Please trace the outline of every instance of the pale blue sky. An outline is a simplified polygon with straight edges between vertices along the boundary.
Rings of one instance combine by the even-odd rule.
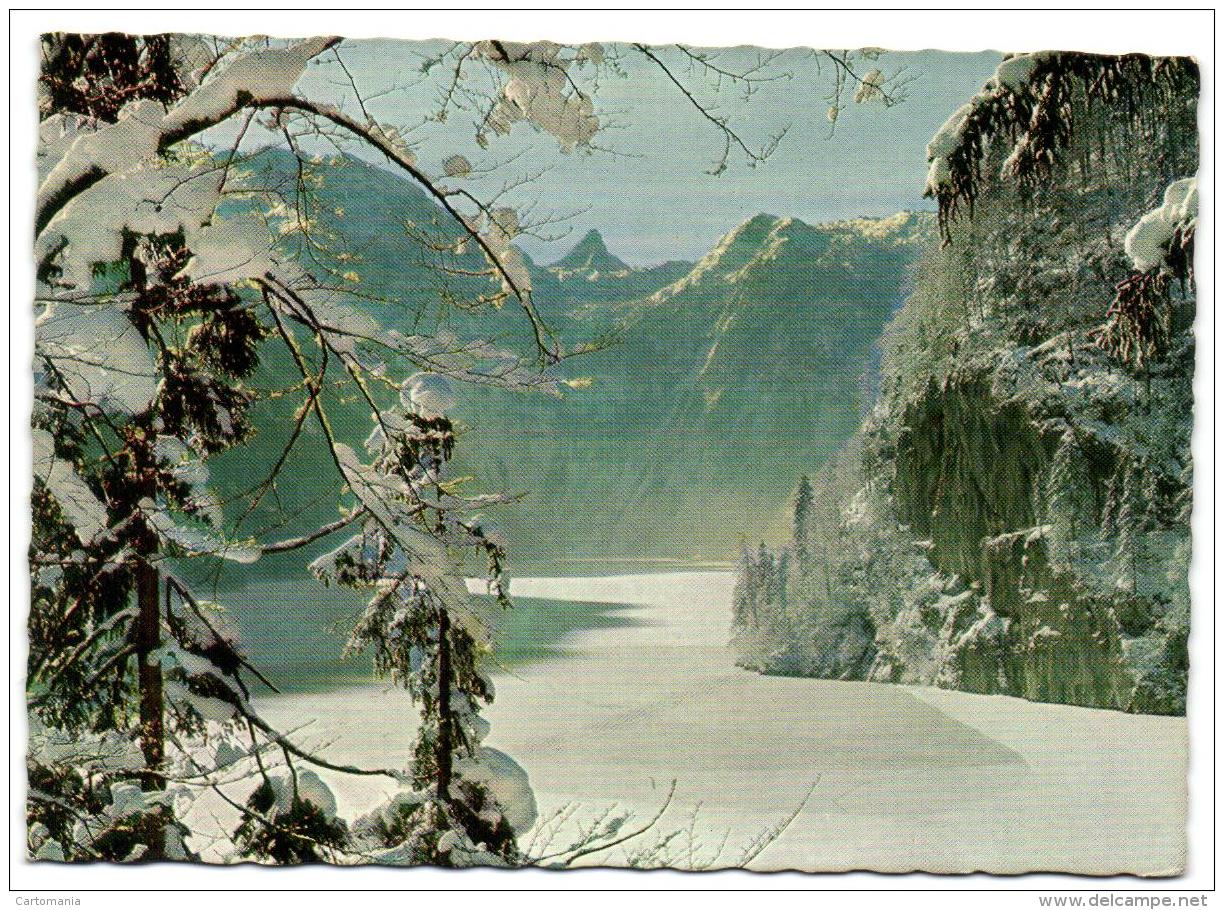
[[[625,49],[622,64],[627,78],[602,78],[596,96],[596,113],[610,126],[596,140],[613,151],[561,154],[551,138],[520,122],[507,137],[495,137],[484,153],[473,143],[470,117],[453,116],[444,124],[428,123],[411,133],[423,167],[440,174],[443,159],[457,151],[468,155],[478,167],[523,154],[473,186],[487,194],[505,182],[547,168],[545,173],[507,197],[518,206],[535,204],[535,213],[573,216],[550,232],[568,235],[548,243],[524,237],[523,247],[545,262],[559,257],[591,227],[600,230],[612,251],[633,265],[700,256],[733,226],[761,211],[816,222],[860,215],[885,215],[907,208],[931,208],[922,198],[926,142],[950,113],[973,95],[993,71],[1000,57],[997,53],[961,54],[930,52],[886,54],[878,64],[888,73],[902,66],[913,79],[908,100],[898,106],[849,105],[830,139],[826,116],[832,70],[827,61],[818,73],[812,56],[780,60],[773,69],[793,73],[793,78],[764,84],[746,105],[734,94],[717,96],[749,144],[762,143],[782,124],[790,123],[790,132],[767,161],[753,169],[735,155],[721,176],[706,174],[721,153],[721,136],[650,63]],[[379,120],[416,125],[435,107],[441,79],[421,80],[422,55],[439,45],[376,40],[344,44],[341,55]],[[337,66],[324,64],[312,70],[302,84],[309,92],[344,93]],[[716,100],[708,89],[703,98]]]

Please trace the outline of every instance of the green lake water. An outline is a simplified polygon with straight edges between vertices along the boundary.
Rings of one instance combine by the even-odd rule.
[[[374,680],[369,655],[342,656],[347,632],[367,600],[359,593],[347,589],[325,588],[311,578],[267,578],[228,588],[216,598],[228,607],[228,618],[251,662],[283,692],[325,691]],[[580,630],[632,626],[636,621],[625,615],[629,608],[622,604],[587,603],[516,597],[513,609],[499,612],[494,638],[494,673],[498,665],[508,668],[568,652],[567,641]]]

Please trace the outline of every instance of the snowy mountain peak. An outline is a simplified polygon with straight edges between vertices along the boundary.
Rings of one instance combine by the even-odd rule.
[[[759,213],[745,221],[728,233],[727,238],[734,238],[744,240],[758,239],[765,234],[792,221],[791,217],[783,218],[767,213]]]
[[[814,225],[792,218],[762,213],[748,219],[729,232],[681,279],[659,290],[647,300],[652,304],[660,304],[685,293],[697,293],[700,299],[722,299],[723,293],[714,288],[767,286],[789,276],[827,272],[832,280],[856,280],[856,269],[889,250],[921,247],[934,235],[934,217],[928,213],[901,212],[887,217],[851,219]]]

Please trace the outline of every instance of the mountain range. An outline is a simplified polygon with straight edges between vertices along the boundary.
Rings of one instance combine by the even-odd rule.
[[[912,266],[935,232],[931,215],[905,212],[890,216],[812,225],[790,218],[759,214],[730,231],[702,260],[633,268],[609,250],[598,231],[588,231],[568,253],[549,265],[526,258],[537,308],[566,345],[602,338],[598,350],[564,362],[560,397],[480,387],[464,389],[454,415],[467,427],[456,453],[456,474],[474,476],[478,487],[523,495],[487,518],[505,531],[514,568],[586,560],[724,561],[733,558],[744,541],[782,537],[787,500],[799,474],[815,469],[856,430],[869,400],[878,339],[905,294]],[[413,184],[385,170],[349,158],[321,168],[316,194],[321,211],[342,212],[347,266],[358,272],[372,314],[385,325],[409,332],[449,327],[462,336],[479,330],[514,340],[523,322],[508,309],[474,317],[457,304],[476,289],[439,272],[416,238],[455,236],[443,212]],[[325,453],[318,439],[293,455],[282,482],[275,505],[262,505],[251,529],[289,517],[300,523],[334,518],[334,499],[309,481],[323,474]],[[290,399],[271,399],[256,406],[257,441],[250,451],[223,456],[216,470],[250,477],[254,461],[276,459],[293,417]],[[356,443],[369,431],[368,411],[336,392],[331,403],[338,436]],[[282,388],[293,381],[289,364],[265,363],[262,384]],[[260,166],[293,178],[286,155],[268,154]]]
[[[461,459],[472,472],[500,487],[532,492],[511,518],[510,540],[526,540],[532,556],[548,553],[549,542],[558,541],[569,558],[633,557],[655,560],[728,560],[744,542],[784,532],[786,501],[799,476],[839,449],[860,423],[869,394],[877,340],[902,297],[910,264],[932,230],[928,217],[905,213],[888,218],[812,226],[793,219],[760,214],[731,231],[700,261],[646,295],[619,302],[608,292],[632,281],[640,284],[665,267],[587,280],[570,316],[603,328],[614,324],[617,342],[574,363],[589,384],[557,401],[539,401],[481,392],[467,398],[459,411],[475,428]],[[603,244],[589,234],[578,246],[582,254]]]

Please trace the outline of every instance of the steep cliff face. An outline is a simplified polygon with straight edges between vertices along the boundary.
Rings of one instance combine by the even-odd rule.
[[[916,399],[905,404],[896,430],[894,480],[897,518],[930,543],[931,562],[941,571],[980,581],[987,575],[988,554],[981,541],[1018,528],[1037,525],[1032,494],[1035,481],[1045,473],[1049,458],[1021,400],[998,401],[992,394],[988,375],[959,376],[947,385],[933,384]]]
[[[934,386],[906,407],[897,435],[892,488],[897,519],[925,542],[929,561],[940,574],[968,582],[973,593],[934,613],[940,627],[932,630],[946,655],[937,670],[944,684],[976,692],[1005,692],[1045,701],[1118,706],[1126,703],[1129,691],[1119,643],[1121,630],[1115,616],[1120,595],[1083,590],[1072,575],[1052,569],[1048,549],[1049,528],[1043,524],[1041,491],[1048,485],[1054,448],[1033,421],[1023,395],[997,401],[984,376],[958,377],[945,386]],[[889,679],[897,666],[880,662],[874,677]]]
[[[1034,83],[996,79],[932,143],[931,191],[941,202],[945,244],[927,256],[915,289],[884,340],[880,400],[855,445],[821,481],[834,506],[807,516],[789,558],[785,621],[774,607],[757,609],[777,621],[739,632],[740,662],[763,670],[937,685],[1049,701],[1160,713],[1184,712],[1186,669],[1194,302],[1186,254],[1195,219],[1186,181],[1197,169],[1196,81],[1187,62],[1035,54],[1022,75]],[[1037,165],[1022,163],[1042,118],[1035,112],[1056,95],[1059,139]],[[834,642],[845,653],[846,629],[857,629],[857,653],[841,663],[826,659]],[[763,558],[746,557],[744,575],[760,574]],[[1108,95],[1093,94],[1104,79],[1115,87]]]

